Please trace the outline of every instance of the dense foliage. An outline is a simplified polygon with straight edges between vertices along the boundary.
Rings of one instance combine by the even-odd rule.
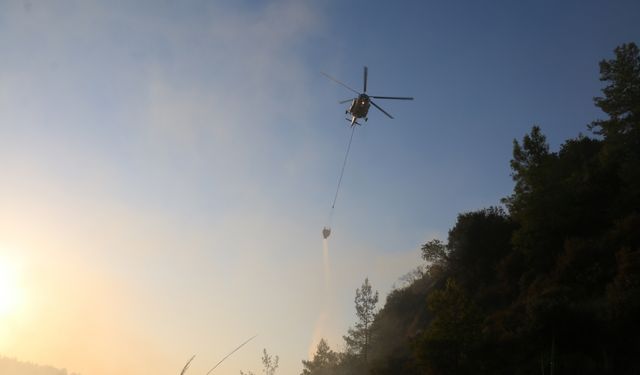
[[[579,136],[566,141],[557,152],[551,152],[542,130],[536,126],[520,142],[514,141],[512,165],[514,192],[503,200],[504,208],[493,207],[460,215],[446,242],[435,240],[425,243],[421,250],[428,267],[408,285],[392,292],[371,325],[371,339],[368,357],[333,352],[327,347],[318,348],[318,360],[305,362],[305,375],[351,373],[392,374],[546,374],[559,373],[586,374],[640,374],[640,54],[637,45],[630,43],[615,48],[615,59],[600,62],[600,80],[606,83],[602,97],[595,98],[595,103],[608,117],[590,123],[594,137]]]

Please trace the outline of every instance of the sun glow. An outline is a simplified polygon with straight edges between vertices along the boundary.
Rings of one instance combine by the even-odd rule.
[[[20,282],[20,277],[19,268],[16,262],[11,261],[11,259],[5,257],[0,254],[0,319],[8,317],[17,313],[22,301],[22,296]]]

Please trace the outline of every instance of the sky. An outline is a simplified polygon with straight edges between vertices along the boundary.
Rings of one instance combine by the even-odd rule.
[[[157,373],[176,374],[193,354],[197,355],[188,373],[203,374],[239,344],[253,335],[259,335],[215,370],[214,374],[260,373],[262,348],[280,357],[280,374],[298,374],[321,336],[336,350],[344,348],[341,336],[355,322],[354,295],[366,276],[383,299],[403,275],[421,264],[419,246],[434,237],[445,240],[459,213],[496,205],[513,190],[509,167],[513,139],[520,139],[535,124],[540,125],[554,151],[568,138],[589,133],[585,125],[603,115],[592,103],[599,94],[598,63],[623,42],[640,42],[640,4],[636,1],[530,1],[526,2],[344,1],[76,1],[0,0],[0,355],[53,366],[88,375]],[[325,72],[360,90],[363,65],[369,66],[368,94],[388,96],[415,96],[415,102],[377,101],[396,118],[392,121],[372,108],[365,126],[357,127],[333,218],[328,217],[350,131],[340,102],[352,93],[319,74]],[[324,249],[320,230],[327,224],[334,229]]]

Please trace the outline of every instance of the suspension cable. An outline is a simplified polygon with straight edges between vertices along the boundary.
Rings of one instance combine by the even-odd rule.
[[[352,124],[352,130],[343,162],[343,163],[336,190],[331,208],[330,219],[333,215],[333,213],[341,185],[341,183],[345,169],[349,154],[352,141],[356,126]]]

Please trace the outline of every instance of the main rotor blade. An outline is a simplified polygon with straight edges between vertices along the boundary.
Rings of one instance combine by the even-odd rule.
[[[414,100],[414,98],[412,97],[395,97],[377,96],[370,96],[368,97],[379,99],[386,99],[403,100]]]
[[[368,69],[365,65],[364,67],[364,89],[363,93],[366,93],[367,89],[367,85]]]
[[[344,83],[323,72],[319,72],[331,80],[339,84],[355,93],[359,95],[360,93],[354,89],[350,87]]]
[[[389,117],[389,118],[393,119],[393,117],[379,106],[372,101],[370,100],[369,102],[379,110]]]
[[[339,101],[339,104],[342,104],[353,101],[355,98],[351,98],[353,99],[342,100],[344,101]]]

